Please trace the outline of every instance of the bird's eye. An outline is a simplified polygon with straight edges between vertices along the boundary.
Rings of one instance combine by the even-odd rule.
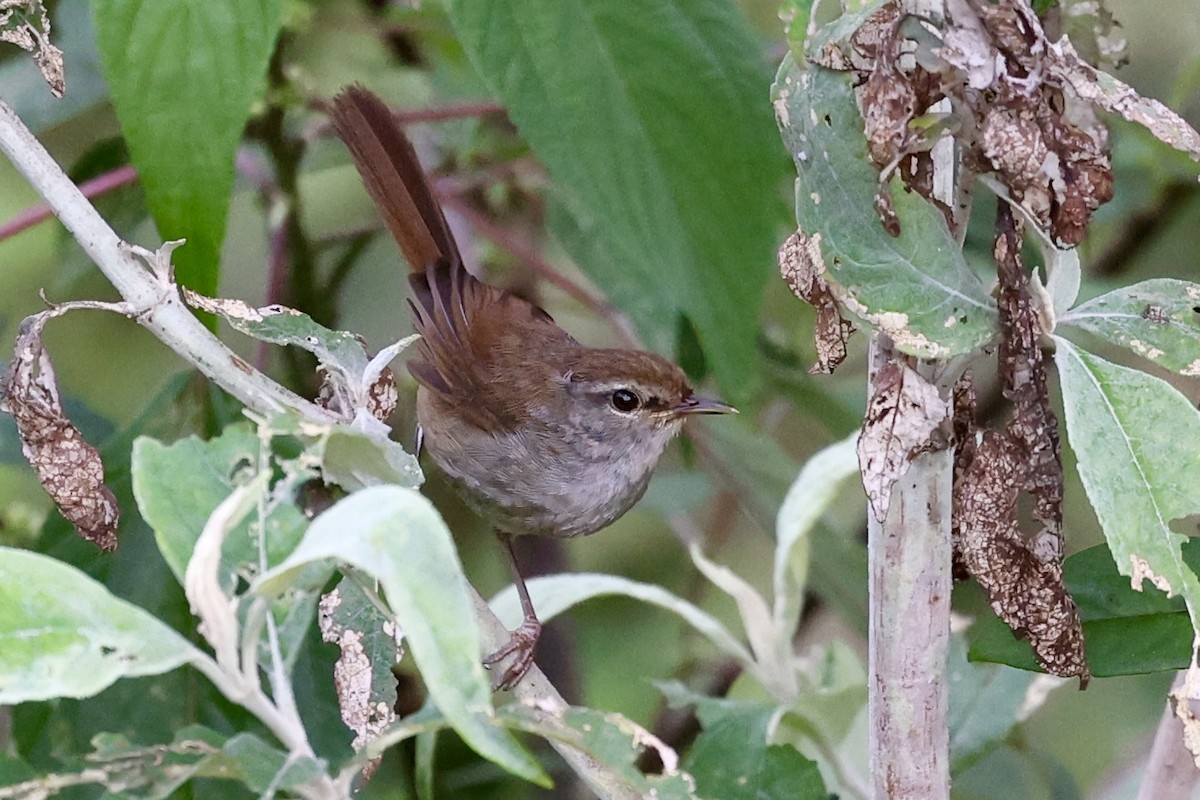
[[[627,389],[618,389],[612,393],[610,400],[611,404],[618,412],[627,413],[635,411],[641,404],[639,397],[633,392]]]

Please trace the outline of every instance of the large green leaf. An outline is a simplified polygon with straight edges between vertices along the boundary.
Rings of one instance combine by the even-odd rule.
[[[1079,607],[1082,619],[1088,664],[1093,676],[1102,677],[1175,670],[1186,667],[1190,661],[1193,631],[1182,597],[1169,598],[1151,585],[1133,589],[1129,579],[1119,573],[1108,545],[1099,545],[1068,557],[1064,564],[1064,583]],[[1015,638],[1010,629],[994,616],[987,616],[971,627],[969,656],[972,660],[995,662],[1030,670],[1039,670],[1027,643]],[[1191,540],[1183,545],[1184,562],[1193,568],[1200,563],[1200,541]]]
[[[333,560],[352,565],[376,579],[416,661],[434,702],[468,744],[481,754],[514,773],[535,781],[546,781],[544,772],[510,735],[488,720],[494,715],[488,680],[481,665],[480,638],[468,586],[448,529],[430,502],[413,489],[384,485],[367,488],[341,500],[313,521],[302,541],[281,565],[263,574],[254,587],[260,594],[279,595],[292,588],[310,563]]]
[[[101,58],[113,103],[160,234],[167,240],[186,238],[189,245],[173,254],[180,281],[199,292],[210,294],[217,288],[219,254],[233,182],[234,156],[252,105],[264,89],[266,68],[281,24],[281,0],[90,0]]]
[[[784,173],[762,88],[767,80],[758,39],[729,0],[449,0],[447,5],[455,31],[479,74],[508,109],[510,116],[550,172],[574,222],[564,242],[587,272],[632,319],[653,349],[667,350],[677,333],[681,313],[691,319],[722,389],[736,401],[749,396],[755,374],[757,318],[761,291],[772,268],[777,226],[777,187]]]
[[[1112,364],[1057,337],[1056,362],[1061,380],[1068,439],[1076,455],[1080,477],[1106,537],[1118,570],[1140,589],[1145,581],[1185,599],[1194,627],[1200,628],[1200,579],[1184,561],[1181,547],[1188,537],[1171,529],[1170,522],[1200,511],[1200,414],[1190,401],[1168,383],[1146,373]]]
[[[828,279],[850,311],[891,335],[904,353],[942,358],[975,350],[997,333],[996,307],[982,281],[970,270],[940,211],[892,178],[891,193],[901,232],[895,238],[883,228],[874,209],[879,176],[868,156],[862,118],[855,102],[850,75],[814,66],[800,66],[788,55],[782,64],[772,90],[778,123],[797,168],[796,218],[801,230],[809,237],[817,237]]]
[[[1059,324],[1082,328],[1130,350],[1166,368],[1190,376],[1200,376],[1200,284],[1173,279],[1156,279],[1121,288],[1084,303],[1060,318]]]
[[[112,595],[105,587],[73,567],[41,554],[0,547],[0,703],[9,704],[60,697],[91,697],[120,678],[164,673],[188,662],[199,653],[173,630],[143,610]]]
[[[689,752],[683,768],[695,778],[698,796],[728,800],[824,800],[829,796],[816,763],[805,757],[791,744],[772,744],[768,733],[779,710],[772,706],[696,695],[677,683],[664,683],[658,685],[673,707],[694,705],[703,729]]]

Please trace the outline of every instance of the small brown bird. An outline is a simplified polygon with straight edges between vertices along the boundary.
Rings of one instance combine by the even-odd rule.
[[[407,366],[418,383],[417,414],[423,446],[464,497],[495,528],[509,556],[525,619],[505,645],[483,661],[488,667],[513,657],[496,687],[511,688],[528,670],[541,629],[511,547],[511,537],[522,533],[568,537],[594,533],[624,514],[644,493],[655,465],[687,415],[734,412],[731,406],[695,394],[682,370],[658,355],[634,350],[586,348],[557,326],[544,310],[510,293],[482,283],[468,272],[411,144],[381,100],[361,87],[348,87],[334,99],[333,123],[411,268],[412,312],[421,343]]]

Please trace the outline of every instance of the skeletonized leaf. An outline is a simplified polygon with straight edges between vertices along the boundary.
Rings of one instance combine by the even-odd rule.
[[[1088,301],[1059,318],[1060,324],[1074,326],[1098,335],[1166,368],[1187,376],[1200,377],[1200,284],[1173,279],[1154,279],[1118,289]]]
[[[53,367],[41,341],[42,328],[52,312],[44,312],[24,319],[16,342],[13,361],[6,373],[0,374],[0,409],[13,415],[21,441],[23,453],[43,486],[63,515],[83,537],[105,550],[113,550],[117,545],[116,532],[120,514],[115,496],[104,483],[104,467],[98,450],[84,439],[80,431],[66,416],[61,403]]]

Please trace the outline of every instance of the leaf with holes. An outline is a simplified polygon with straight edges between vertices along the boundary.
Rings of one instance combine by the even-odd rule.
[[[862,117],[856,105],[849,75],[814,66],[801,67],[789,55],[782,64],[772,90],[778,124],[796,166],[796,220],[802,232],[817,243],[825,277],[837,298],[851,313],[892,336],[900,350],[918,356],[943,358],[972,351],[993,338],[997,331],[997,311],[987,289],[968,266],[940,211],[918,196],[895,186],[892,195],[900,226],[899,236],[889,235],[874,210],[879,174],[868,158]]]
[[[1086,330],[1171,370],[1187,376],[1200,376],[1200,284],[1173,279],[1156,279],[1115,290],[1082,304],[1061,317],[1058,324]]]

